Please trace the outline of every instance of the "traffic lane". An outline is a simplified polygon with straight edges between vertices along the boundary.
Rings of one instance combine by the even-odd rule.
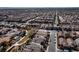
[[[55,52],[56,48],[55,46],[56,42],[55,44],[56,39],[55,41],[55,35],[56,31],[52,31],[54,30],[50,31],[50,42],[48,52]]]

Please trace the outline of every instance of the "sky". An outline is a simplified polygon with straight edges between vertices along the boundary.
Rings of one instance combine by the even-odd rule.
[[[79,5],[79,1],[77,0],[0,0],[0,7],[78,7]]]

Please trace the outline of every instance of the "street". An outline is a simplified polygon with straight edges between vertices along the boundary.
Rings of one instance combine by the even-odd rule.
[[[51,30],[50,33],[50,41],[49,45],[48,52],[55,52],[56,49],[55,44],[56,44],[55,35],[56,31],[55,30]]]

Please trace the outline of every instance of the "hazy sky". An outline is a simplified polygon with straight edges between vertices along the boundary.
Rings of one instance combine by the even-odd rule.
[[[77,0],[0,0],[0,7],[78,7],[79,5],[79,1]]]

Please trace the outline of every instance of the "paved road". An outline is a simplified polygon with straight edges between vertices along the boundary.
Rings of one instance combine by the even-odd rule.
[[[50,43],[48,48],[48,52],[55,52],[56,50],[56,42],[55,33],[58,31],[54,30],[51,30],[50,35]],[[57,14],[59,13],[56,12],[55,20],[55,24],[54,24],[57,28],[58,20],[58,15]]]
[[[37,18],[39,17],[36,17],[36,18],[28,20],[26,23],[27,24],[29,24],[29,22],[33,21]]]
[[[55,37],[55,33],[58,31],[53,30],[51,31],[50,32],[50,44],[49,45],[48,52],[55,52],[56,48],[55,44],[56,40]]]

